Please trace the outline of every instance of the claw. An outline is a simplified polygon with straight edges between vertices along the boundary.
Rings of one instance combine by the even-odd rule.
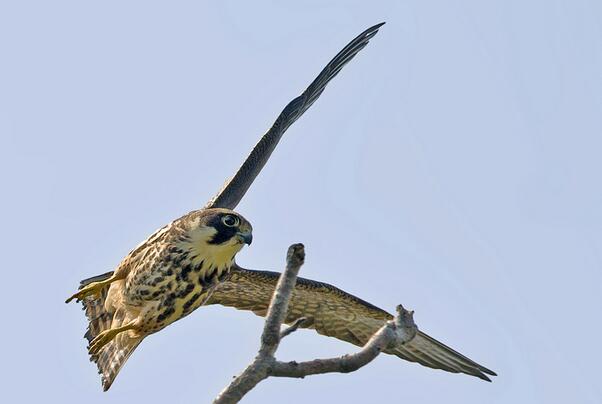
[[[136,321],[133,321],[121,327],[106,330],[98,334],[90,343],[88,347],[88,351],[91,356],[95,356],[99,354],[103,347],[113,340],[116,336],[122,332],[134,329],[136,328]]]
[[[75,299],[78,302],[82,300],[88,296],[93,296],[97,297],[100,296],[102,289],[108,284],[113,281],[110,278],[108,281],[96,282],[91,283],[87,285],[66,300],[65,303],[68,303]]]
[[[88,294],[89,293],[84,293],[81,291],[79,291],[73,295],[67,299],[66,299],[65,303],[68,303],[75,299],[77,303],[78,302],[82,300],[88,295],[93,295],[92,293]]]
[[[98,335],[89,345],[88,350],[90,355],[95,356],[99,354],[101,349],[107,344],[114,338],[116,334],[110,331],[114,330],[106,330]]]

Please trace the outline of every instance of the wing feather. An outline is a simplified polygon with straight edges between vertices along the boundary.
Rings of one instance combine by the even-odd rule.
[[[226,184],[218,194],[204,207],[209,208],[220,207],[234,209],[242,198],[254,180],[266,163],[284,133],[317,99],[321,95],[329,81],[333,79],[338,73],[360,50],[364,48],[384,23],[380,23],[364,31],[354,39],[337,54],[326,66],[302,94],[291,101],[282,111],[272,126],[262,137],[237,172]]]
[[[298,278],[289,306],[286,323],[291,323],[300,317],[308,318],[300,327],[315,329],[320,334],[336,338],[360,346],[364,345],[368,340],[393,315],[365,301],[328,284],[302,278]],[[250,270],[235,266],[217,288],[206,304],[219,304],[253,312],[258,315],[265,316],[274,289],[280,273],[275,272]],[[392,348],[385,352],[425,366],[454,373],[464,373],[489,381],[488,375],[496,376],[494,372],[482,366],[424,333],[419,331],[415,338],[409,343]]]

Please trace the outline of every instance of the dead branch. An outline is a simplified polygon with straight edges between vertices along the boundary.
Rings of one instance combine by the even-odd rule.
[[[288,247],[286,268],[280,277],[270,303],[261,339],[261,345],[257,355],[251,364],[224,389],[214,400],[214,404],[225,404],[236,403],[260,382],[270,376],[302,378],[309,375],[337,372],[342,373],[347,373],[355,371],[374,360],[383,350],[392,345],[407,343],[413,339],[417,331],[413,318],[413,311],[408,311],[400,305],[397,306],[397,314],[394,319],[384,324],[370,339],[360,351],[340,357],[314,360],[303,362],[279,362],[274,355],[282,338],[295,331],[303,322],[306,318],[299,318],[289,327],[281,332],[280,330],[286,316],[291,295],[295,285],[298,273],[305,257],[304,246],[300,244],[295,244]]]

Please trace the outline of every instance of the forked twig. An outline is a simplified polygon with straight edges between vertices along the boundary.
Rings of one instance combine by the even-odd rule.
[[[412,340],[416,334],[417,328],[413,319],[413,312],[405,310],[401,305],[397,306],[397,314],[394,319],[385,323],[358,352],[340,357],[314,360],[303,362],[279,362],[274,356],[281,340],[302,325],[304,318],[297,319],[290,327],[281,332],[280,329],[286,317],[289,303],[296,281],[298,273],[305,257],[304,246],[300,244],[294,244],[288,248],[286,269],[280,277],[270,303],[261,339],[261,344],[258,354],[251,364],[224,389],[215,400],[214,404],[236,403],[260,382],[270,376],[301,378],[311,375],[336,372],[347,373],[355,371],[369,363],[379,355],[383,350],[392,345],[404,344]]]

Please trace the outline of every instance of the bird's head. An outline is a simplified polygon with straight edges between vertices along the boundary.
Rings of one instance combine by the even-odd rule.
[[[234,260],[234,256],[242,249],[245,244],[251,245],[252,239],[252,226],[245,218],[232,210],[219,208],[213,208],[193,212],[185,217],[186,221],[184,242],[197,264],[202,262],[206,265],[221,269],[230,266]]]

